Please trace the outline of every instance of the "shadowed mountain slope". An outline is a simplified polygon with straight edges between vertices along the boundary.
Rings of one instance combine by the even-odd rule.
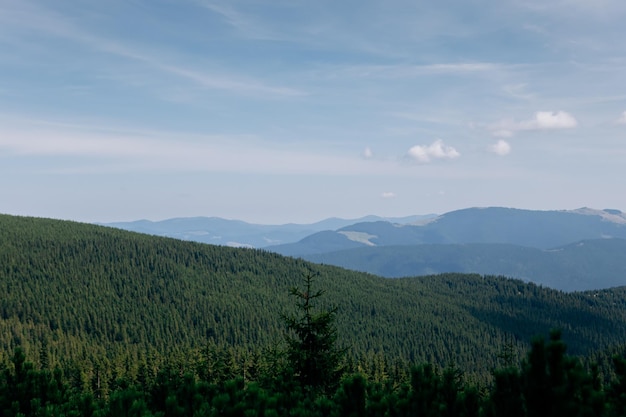
[[[327,253],[304,256],[307,260],[318,263],[333,265],[392,278],[445,273],[476,273],[486,275],[502,275],[521,279],[564,291],[578,291],[621,286],[626,284],[626,239],[597,239],[579,242],[548,250],[505,244],[431,244],[407,246],[392,246],[357,248]]]

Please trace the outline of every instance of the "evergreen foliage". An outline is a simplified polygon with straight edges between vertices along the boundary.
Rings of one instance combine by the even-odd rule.
[[[170,363],[158,367],[156,378],[141,382],[128,373],[118,376],[107,396],[99,398],[95,391],[86,385],[75,386],[70,374],[61,369],[38,369],[28,361],[20,348],[16,349],[11,360],[0,367],[0,414],[5,417],[32,416],[138,417],[239,416],[379,417],[386,416],[409,417],[415,416],[434,417],[523,417],[552,416],[609,417],[624,416],[624,357],[615,358],[617,378],[604,385],[597,382],[594,371],[584,368],[578,359],[567,354],[559,332],[553,332],[547,344],[543,338],[534,338],[531,349],[521,363],[494,370],[494,384],[478,386],[466,379],[460,369],[450,366],[443,369],[429,364],[408,367],[408,377],[389,376],[383,382],[376,382],[366,373],[349,373],[333,381],[336,388],[322,393],[284,382],[289,375],[274,369],[256,380],[245,380],[241,377],[226,377],[208,381],[192,370],[175,369]]]
[[[343,371],[341,367],[343,358],[345,352],[336,346],[337,338],[337,331],[334,323],[337,307],[327,310],[316,311],[315,304],[324,293],[323,290],[313,290],[314,273],[307,273],[304,278],[304,288],[300,289],[296,287],[291,288],[290,292],[297,300],[296,304],[300,315],[282,315],[288,331],[286,338],[288,363],[300,382],[301,386],[315,391],[328,392],[333,390]]]

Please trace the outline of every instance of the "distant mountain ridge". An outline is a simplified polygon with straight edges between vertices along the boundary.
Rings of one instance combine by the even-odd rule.
[[[402,217],[381,217],[372,215],[354,219],[329,218],[321,221],[309,224],[298,224],[266,225],[249,223],[239,220],[232,220],[216,217],[203,217],[173,218],[160,221],[139,220],[128,222],[98,223],[101,225],[158,236],[169,237],[204,243],[236,247],[245,247],[262,248],[266,246],[296,242],[312,234],[328,230],[336,230],[355,223],[379,221],[386,221],[401,224],[407,224],[425,221],[437,216],[433,214]]]
[[[496,207],[470,208],[449,212],[417,225],[407,224],[401,225],[388,222],[373,222],[353,224],[332,232],[324,232],[311,235],[294,244],[272,246],[268,249],[284,255],[295,256],[305,256],[361,247],[378,246],[432,244],[499,243],[547,249],[585,240],[612,237],[626,239],[626,215],[618,210],[596,210],[587,208],[565,211],[538,211]]]
[[[508,276],[566,291],[607,288],[626,284],[626,214],[619,210],[583,208],[573,210],[543,211],[498,207],[461,209],[440,215],[411,216],[400,218],[386,218],[371,216],[351,220],[332,218],[311,224],[259,225],[236,220],[203,217],[170,219],[158,222],[144,221],[106,224],[126,230],[226,246],[259,248],[285,255],[389,277],[413,276],[442,273],[473,273]]]
[[[391,278],[446,273],[476,273],[484,275],[498,275],[516,278],[564,291],[581,291],[622,286],[626,285],[626,240],[614,238],[583,241],[548,250],[505,244],[474,243],[470,244],[429,244],[406,246],[364,247],[302,257],[309,261],[331,265]]]
[[[464,209],[447,213],[419,224],[393,224],[389,222],[358,223],[336,230],[313,234],[295,243],[266,248],[281,254],[298,257],[314,262],[333,265],[392,278],[443,273],[475,273],[508,276],[566,291],[598,289],[626,285],[626,214],[613,209],[599,210],[587,208],[558,211],[536,211],[496,207]]]

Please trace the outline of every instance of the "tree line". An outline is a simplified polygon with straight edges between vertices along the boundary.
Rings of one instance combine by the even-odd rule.
[[[128,362],[113,370],[97,365],[88,371],[77,362],[65,362],[64,366],[51,366],[45,343],[40,350],[36,365],[27,359],[24,350],[18,347],[0,364],[0,414],[6,417],[37,416],[133,417],[268,416],[339,416],[358,417],[409,416],[473,416],[496,417],[626,416],[626,358],[622,355],[613,355],[611,375],[602,375],[599,366],[586,364],[578,357],[570,355],[559,331],[552,331],[548,337],[535,337],[527,354],[519,361],[511,345],[501,345],[500,366],[494,369],[490,382],[480,382],[467,378],[465,372],[453,363],[442,368],[432,363],[392,363],[382,356],[356,359],[340,344],[336,327],[337,309],[320,304],[324,292],[314,288],[314,274],[306,274],[302,288],[291,288],[296,308],[293,313],[283,314],[284,342],[258,353],[236,351],[208,343],[195,361],[182,355],[155,363],[148,355],[136,363]]]

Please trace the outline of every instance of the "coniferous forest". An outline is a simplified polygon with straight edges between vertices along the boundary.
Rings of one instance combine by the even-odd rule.
[[[227,248],[144,235],[80,223],[0,215],[0,416],[510,416],[626,416],[626,288],[569,294],[502,277],[454,274],[391,280],[285,257],[258,250]]]

